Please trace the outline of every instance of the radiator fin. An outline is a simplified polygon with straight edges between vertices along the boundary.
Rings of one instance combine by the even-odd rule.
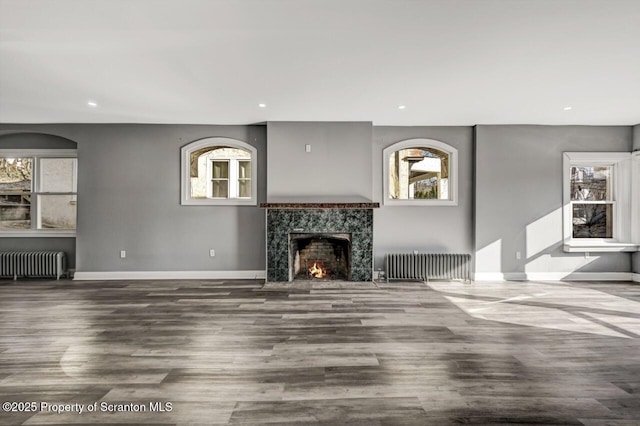
[[[471,254],[454,254],[444,253],[422,254],[406,254],[399,253],[395,254],[387,254],[385,260],[387,282],[389,279],[408,280],[406,279],[427,281],[430,279],[445,279],[449,280],[456,279],[471,280]]]
[[[0,277],[12,277],[16,279],[19,277],[56,277],[57,280],[65,273],[66,267],[66,260],[65,253],[61,251],[30,251],[26,252],[14,251],[8,251],[4,252],[0,252]]]

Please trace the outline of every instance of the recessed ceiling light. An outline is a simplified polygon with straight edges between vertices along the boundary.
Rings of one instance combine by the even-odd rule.
[[[398,108],[399,110],[403,110],[407,108],[406,107],[405,105],[399,105]]]
[[[257,105],[261,108],[265,108],[268,106],[264,103],[260,103]]]
[[[88,100],[87,105],[90,107],[94,108],[98,106],[98,104],[94,101],[89,101]]]
[[[568,111],[573,109],[572,108],[571,106],[567,106],[563,108],[564,111]]]

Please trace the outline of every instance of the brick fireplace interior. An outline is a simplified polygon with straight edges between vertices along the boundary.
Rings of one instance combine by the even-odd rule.
[[[289,264],[291,268],[291,277],[295,280],[351,280],[351,234],[341,233],[291,233],[289,237]]]

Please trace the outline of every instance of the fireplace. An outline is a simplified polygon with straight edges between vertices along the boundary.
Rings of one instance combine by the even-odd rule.
[[[261,207],[266,208],[266,241],[267,245],[266,274],[267,282],[283,282],[297,280],[319,280],[372,281],[373,277],[373,209],[378,208],[380,203],[339,203],[285,202],[283,203],[261,203]],[[322,270],[318,276],[316,269]]]
[[[351,280],[351,234],[345,233],[290,233],[289,238],[289,252],[290,280]]]

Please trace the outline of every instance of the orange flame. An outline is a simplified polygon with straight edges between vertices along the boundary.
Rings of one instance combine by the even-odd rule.
[[[313,266],[309,269],[309,273],[315,278],[324,278],[326,275],[326,271],[321,267],[317,265],[317,262],[314,262]]]

